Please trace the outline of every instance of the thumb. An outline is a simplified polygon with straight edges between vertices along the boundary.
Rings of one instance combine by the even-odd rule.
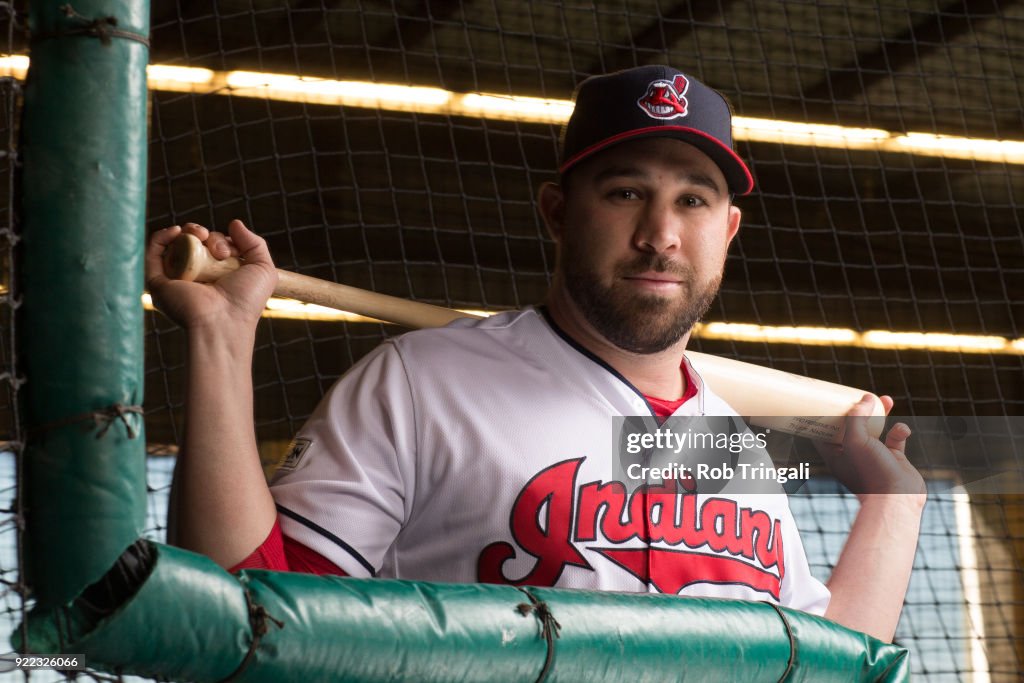
[[[241,220],[235,219],[228,224],[228,233],[239,252],[239,256],[248,263],[253,263],[267,265],[273,267],[273,262],[266,241],[247,228]]]
[[[887,396],[880,399],[872,393],[865,393],[856,404],[855,402],[847,414],[850,416],[871,417],[874,413],[878,404],[881,404],[884,411],[886,402],[884,399],[890,399]]]
[[[844,445],[865,443],[871,439],[868,429],[868,418],[872,416],[875,404],[878,399],[872,394],[865,394],[860,400],[852,406],[847,415],[844,438]]]

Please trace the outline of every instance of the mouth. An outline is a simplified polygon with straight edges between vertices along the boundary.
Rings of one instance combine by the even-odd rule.
[[[646,291],[665,293],[676,291],[682,284],[679,279],[665,273],[649,272],[632,275],[622,278],[632,285]]]

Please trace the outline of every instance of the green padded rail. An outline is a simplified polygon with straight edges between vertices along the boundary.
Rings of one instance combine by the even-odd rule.
[[[78,602],[68,610],[37,610],[30,616],[29,645],[33,651],[53,652],[62,641],[65,652],[85,652],[88,665],[114,672],[159,676],[173,680],[236,681],[416,681],[420,683],[455,683],[467,681],[535,682],[545,673],[548,682],[725,681],[899,681],[908,678],[908,652],[820,618],[765,603],[669,596],[469,584],[440,584],[394,580],[342,578],[250,570],[233,577],[205,558],[176,548],[141,542],[149,554],[145,574],[106,618],[88,618]]]

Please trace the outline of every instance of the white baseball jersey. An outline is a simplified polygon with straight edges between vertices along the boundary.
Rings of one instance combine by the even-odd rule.
[[[338,381],[297,436],[286,462],[271,482],[284,533],[316,551],[353,576],[376,576],[444,582],[487,582],[768,600],[822,615],[830,597],[827,589],[812,577],[785,494],[668,494],[654,486],[630,491],[613,479],[613,417],[652,414],[642,395],[615,371],[562,334],[539,310],[529,309],[410,333],[382,344]],[[699,390],[675,415],[736,415],[732,409],[709,390],[691,369]]]

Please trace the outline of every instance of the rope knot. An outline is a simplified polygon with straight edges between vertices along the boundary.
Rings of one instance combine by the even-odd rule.
[[[137,435],[129,419],[129,415],[133,414],[144,415],[143,406],[115,403],[107,407],[79,414],[33,427],[29,427],[28,431],[30,436],[43,435],[56,429],[91,420],[94,427],[99,427],[99,430],[94,437],[100,439],[106,434],[114,423],[119,421],[124,425],[129,439],[135,439]]]
[[[517,612],[524,617],[533,613],[539,621],[540,635],[547,643],[547,652],[544,664],[536,683],[543,683],[546,679],[553,664],[555,651],[555,640],[559,638],[561,626],[555,617],[547,603],[540,600],[525,588],[517,588],[529,598],[530,603],[521,603],[516,606]]]
[[[102,438],[116,420],[120,420],[124,425],[129,439],[135,439],[135,432],[128,419],[128,414],[143,414],[143,408],[140,406],[126,406],[119,403],[115,403],[108,407],[98,411],[94,411],[92,415],[96,426],[101,426],[100,430],[96,435],[97,439]]]
[[[256,603],[250,591],[247,587],[244,592],[248,608],[248,614],[253,637],[247,652],[236,670],[219,683],[230,683],[237,680],[249,665],[256,653],[262,639],[269,631],[270,624],[274,625],[279,629],[286,627],[284,622],[273,617],[263,605]]]
[[[91,20],[78,13],[70,4],[66,4],[59,7],[64,15],[75,22],[81,32],[98,37],[104,46],[110,45],[112,36],[116,35],[116,28],[118,24],[117,17],[111,16],[100,17]]]
[[[121,38],[137,42],[149,48],[149,41],[148,36],[128,30],[118,28],[119,22],[116,17],[107,15],[91,19],[77,12],[71,4],[67,3],[57,7],[68,21],[54,31],[38,32],[33,32],[31,39],[32,43],[58,38],[77,36],[86,36],[98,38],[103,46],[111,46],[113,38]],[[0,3],[1,6],[8,3]]]

